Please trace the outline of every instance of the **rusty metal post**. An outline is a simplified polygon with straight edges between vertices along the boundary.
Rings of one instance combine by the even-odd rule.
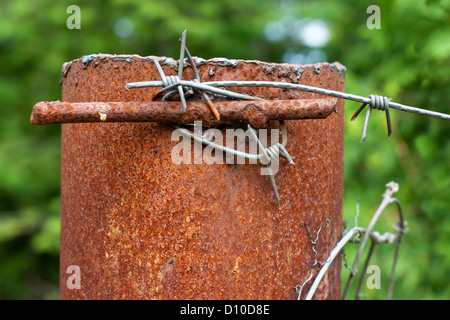
[[[173,126],[156,122],[62,123],[60,298],[65,299],[297,299],[296,286],[305,282],[315,261],[313,247],[305,223],[314,239],[322,226],[315,248],[318,262],[323,262],[342,235],[343,163],[343,101],[339,100],[334,112],[325,119],[287,120],[289,140],[287,148],[295,160],[295,167],[280,160],[280,170],[275,176],[281,199],[280,206],[275,202],[268,178],[259,174],[260,165],[242,164],[173,164],[170,151],[178,142],[171,141]],[[96,55],[85,57],[64,65],[62,80],[62,102],[150,102],[158,88],[124,90],[126,82],[159,80],[156,68],[149,59],[137,56]],[[284,81],[344,91],[344,76],[342,65],[327,63],[305,66],[222,59],[210,59],[197,66],[203,81],[238,80]],[[314,93],[252,87],[233,90],[271,100],[316,99],[325,97]],[[315,299],[340,299],[340,262],[334,262],[315,295]],[[79,266],[81,289],[70,289],[67,284],[69,266]],[[166,75],[177,74],[176,62],[168,58],[162,66]],[[193,79],[192,69],[184,68],[183,79]],[[306,294],[310,281],[303,290]]]

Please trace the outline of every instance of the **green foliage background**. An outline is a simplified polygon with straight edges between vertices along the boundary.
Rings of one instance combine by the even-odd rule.
[[[328,25],[331,39],[322,50],[329,62],[338,61],[347,66],[346,91],[359,95],[380,94],[391,97],[397,102],[449,113],[450,29],[450,0],[402,0],[370,1],[352,0],[296,1],[242,0],[193,1],[179,0],[123,0],[101,1],[1,0],[0,5],[0,211],[0,299],[58,299],[59,240],[60,126],[31,126],[28,120],[35,102],[61,99],[59,82],[61,66],[65,62],[93,53],[156,55],[176,57],[179,53],[178,39],[183,29],[188,29],[188,47],[193,54],[204,58],[221,57],[281,62],[286,52],[308,53],[312,50],[292,35],[294,22],[320,19]],[[401,249],[396,278],[395,299],[450,299],[449,275],[450,271],[450,127],[448,122],[392,110],[393,136],[387,139],[384,114],[374,112],[371,118],[367,141],[359,144],[363,118],[354,122],[346,121],[344,217],[353,227],[356,202],[360,201],[359,225],[365,227],[379,204],[386,183],[393,180],[400,184],[399,198],[403,205],[409,229]],[[394,246],[384,245],[377,250],[372,262],[382,267],[382,290],[364,290],[368,299],[385,299]],[[81,30],[70,30],[66,27],[67,7],[73,3],[81,8]],[[381,29],[368,29],[366,8],[374,3],[381,8]],[[382,231],[391,230],[396,220],[395,210],[390,209],[382,217],[376,229]],[[270,22],[278,22],[285,26],[284,35],[269,41],[265,33]],[[120,26],[132,21],[132,35],[120,37]],[[358,103],[346,102],[347,120],[357,107]],[[350,263],[354,249],[350,246],[345,253]],[[343,280],[347,279],[349,270],[343,269]]]

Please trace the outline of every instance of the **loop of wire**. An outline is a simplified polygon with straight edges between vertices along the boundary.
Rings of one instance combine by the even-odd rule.
[[[291,162],[293,163],[292,159],[287,151],[281,143],[277,143],[276,145],[265,148],[265,150],[270,159],[270,161],[278,159],[281,156],[289,160],[290,164]]]
[[[392,99],[385,97],[384,97],[377,95],[370,95],[369,97],[371,100],[370,106],[375,109],[384,111],[388,109],[389,108],[389,104]]]
[[[163,74],[161,78],[162,78],[163,83],[163,87],[166,87],[175,84],[179,83],[181,79],[177,76],[166,76]]]

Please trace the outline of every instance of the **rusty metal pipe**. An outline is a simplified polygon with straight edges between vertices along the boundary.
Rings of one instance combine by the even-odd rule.
[[[265,111],[280,117],[292,112],[301,117],[312,117],[317,110],[323,108],[324,119],[287,120],[286,125],[289,139],[286,148],[295,160],[295,166],[280,160],[280,169],[274,178],[283,201],[278,205],[273,199],[268,177],[260,175],[260,164],[175,164],[170,155],[178,142],[171,140],[173,127],[161,121],[174,119],[181,122],[201,119],[212,124],[215,118],[204,101],[189,101],[186,114],[181,114],[181,104],[176,102],[150,102],[160,89],[154,88],[125,90],[125,83],[160,80],[158,71],[152,61],[157,58],[167,76],[177,75],[177,62],[170,58],[132,56],[92,55],[64,64],[62,75],[62,102],[37,104],[31,122],[39,124],[72,121],[98,121],[107,123],[62,123],[61,128],[61,214],[60,299],[297,299],[297,293],[294,288],[309,278],[312,269],[314,277],[319,270],[311,267],[317,261],[324,261],[341,237],[342,229],[344,100],[322,100],[319,94],[269,88],[235,88],[236,92],[261,97],[266,101],[213,101],[225,121],[255,121],[264,126],[270,117]],[[203,81],[251,80],[266,81],[283,81],[344,91],[344,67],[338,64],[294,65],[223,59],[197,60],[198,73]],[[315,299],[340,299],[340,263],[337,258],[330,267],[315,295]],[[79,268],[81,287],[75,289],[67,285],[73,265]],[[190,67],[185,67],[182,79],[193,79],[194,75]],[[305,229],[305,223],[312,234],[321,233],[314,245]],[[195,152],[200,151],[203,159],[208,156],[201,147],[195,145],[191,159],[195,159]],[[151,117],[159,122],[147,122],[155,109],[163,113]],[[128,122],[108,122],[112,119]],[[309,282],[303,290],[308,291]]]
[[[186,124],[201,120],[205,126],[212,126],[222,124],[248,123],[257,128],[267,127],[270,120],[289,120],[326,118],[336,107],[337,99],[305,99],[298,100],[245,101],[215,101],[214,104],[220,116],[220,120],[213,114],[206,102],[196,101],[189,102],[187,112],[182,111],[181,102],[90,102],[86,103],[54,102],[39,102],[33,108],[30,120],[32,124],[41,125],[64,123],[111,122],[168,122]]]

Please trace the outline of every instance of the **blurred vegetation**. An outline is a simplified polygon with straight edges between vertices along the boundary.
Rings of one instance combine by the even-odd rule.
[[[99,1],[2,0],[0,4],[0,103],[3,115],[0,119],[0,299],[57,299],[59,275],[59,212],[60,126],[33,126],[28,122],[32,107],[36,102],[61,99],[59,82],[61,66],[65,62],[93,53],[156,55],[177,57],[179,53],[178,37],[184,29],[188,29],[188,47],[193,54],[205,58],[222,57],[280,62],[300,62],[311,63],[320,58],[330,62],[339,61],[347,67],[346,91],[360,95],[379,94],[391,97],[397,102],[449,113],[450,29],[450,0],[404,0],[362,1],[358,0],[290,1],[249,0],[245,1],[127,0]],[[353,122],[346,120],[344,218],[353,227],[356,203],[360,200],[359,226],[366,226],[379,204],[386,183],[393,180],[400,184],[398,197],[403,205],[410,229],[401,248],[394,299],[450,299],[449,275],[450,271],[450,127],[448,122],[392,110],[393,136],[387,139],[384,114],[374,112],[369,125],[367,142],[359,144],[363,118]],[[372,263],[382,266],[382,290],[365,290],[368,299],[383,299],[386,295],[394,246],[384,245],[377,249]],[[329,40],[313,48],[300,34],[312,22],[318,21],[327,26]],[[66,27],[67,7],[74,4],[81,8],[81,30],[70,30]],[[366,8],[375,3],[381,8],[381,29],[368,29]],[[383,214],[376,229],[380,231],[390,230],[397,219],[393,208]],[[346,102],[347,120],[359,104]],[[351,247],[345,250],[350,264],[355,250]],[[343,269],[343,282],[348,278],[348,270]]]

